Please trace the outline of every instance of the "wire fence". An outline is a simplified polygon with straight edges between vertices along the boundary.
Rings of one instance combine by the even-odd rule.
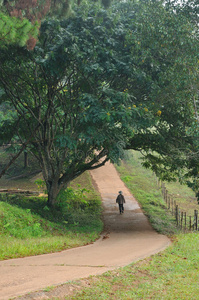
[[[163,198],[166,204],[167,208],[175,218],[176,222],[178,227],[185,231],[199,231],[199,225],[198,214],[198,210],[194,210],[192,215],[188,214],[186,211],[182,210],[177,202],[173,199],[172,195],[170,195],[164,183],[159,181],[158,182],[158,187],[161,188]]]

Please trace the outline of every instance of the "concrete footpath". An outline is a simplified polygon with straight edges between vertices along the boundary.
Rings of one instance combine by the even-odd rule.
[[[62,284],[68,281],[87,277],[90,275],[97,275],[113,269],[127,265],[134,261],[144,258],[163,250],[170,244],[170,240],[166,237],[155,232],[142,212],[137,202],[120,179],[117,172],[112,164],[108,163],[104,166],[91,172],[94,183],[96,184],[101,195],[104,208],[104,213],[105,231],[100,239],[93,244],[56,253],[3,261],[0,261],[0,300],[7,300],[13,297],[20,296],[49,286]],[[120,215],[115,200],[119,190],[123,191],[126,201],[124,214]]]

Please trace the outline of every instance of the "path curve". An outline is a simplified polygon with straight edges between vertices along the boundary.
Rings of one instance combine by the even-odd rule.
[[[87,277],[90,275],[97,275],[113,269],[127,265],[134,261],[144,258],[163,250],[170,244],[170,240],[165,236],[159,234],[153,230],[147,219],[142,212],[137,202],[124,184],[120,179],[116,170],[112,164],[106,162],[106,165],[91,172],[94,183],[96,184],[101,195],[104,208],[104,212],[105,232],[99,240],[90,245],[71,249],[56,253],[16,259],[0,261],[0,299],[5,300],[44,288],[48,286],[56,285],[64,283],[68,281]],[[124,214],[120,215],[115,200],[119,190],[123,191],[126,201]]]

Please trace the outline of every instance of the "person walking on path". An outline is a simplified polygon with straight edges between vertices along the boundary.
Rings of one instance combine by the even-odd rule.
[[[123,204],[125,203],[125,199],[122,193],[122,191],[119,191],[119,194],[116,199],[116,204],[117,202],[119,206],[119,210],[120,214],[124,213],[124,205]]]

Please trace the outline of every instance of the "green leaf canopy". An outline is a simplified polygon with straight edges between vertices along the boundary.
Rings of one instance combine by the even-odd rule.
[[[29,148],[39,160],[48,191],[50,205],[56,201],[57,193],[68,184],[68,182],[87,170],[99,167],[110,159],[114,161],[121,157],[124,148],[142,149],[147,153],[146,158],[149,165],[158,166],[158,170],[162,172],[162,157],[169,157],[164,165],[171,167],[170,153],[179,153],[181,145],[190,144],[192,140],[186,133],[193,121],[193,107],[192,98],[195,93],[191,84],[197,73],[197,46],[192,24],[186,19],[158,1],[131,1],[117,4],[108,10],[100,9],[99,4],[83,5],[78,8],[74,16],[65,20],[46,20],[41,27],[39,41],[32,53],[22,48],[10,47],[9,51],[1,51],[0,56],[0,82],[5,92],[5,96],[17,113],[16,120],[15,134],[20,138],[22,143],[29,143]],[[150,154],[150,150],[159,152],[160,158]]]

